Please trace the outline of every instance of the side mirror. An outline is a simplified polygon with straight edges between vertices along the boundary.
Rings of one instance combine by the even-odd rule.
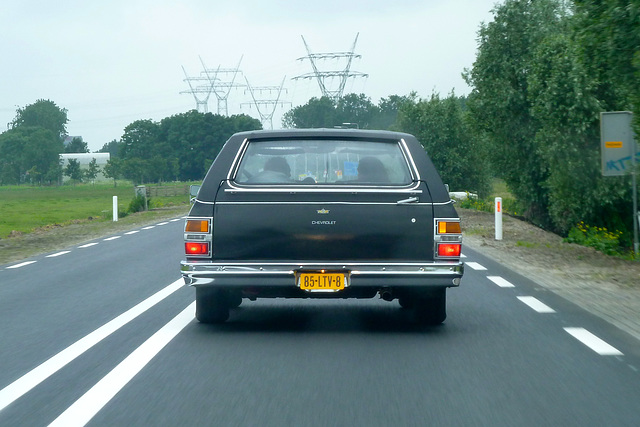
[[[199,191],[201,187],[201,185],[190,185],[189,191],[191,204],[192,203],[193,203],[198,194]]]

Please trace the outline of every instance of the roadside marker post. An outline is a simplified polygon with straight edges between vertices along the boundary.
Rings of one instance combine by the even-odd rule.
[[[118,198],[117,196],[113,196],[113,222],[117,222],[118,220]]]
[[[502,215],[502,197],[496,197],[495,200],[495,240],[503,240]]]

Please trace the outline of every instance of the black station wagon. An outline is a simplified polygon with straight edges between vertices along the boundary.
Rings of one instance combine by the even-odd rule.
[[[345,129],[302,129],[237,133],[227,141],[206,175],[185,223],[185,260],[181,262],[182,277],[196,292],[196,317],[202,323],[226,322],[231,308],[238,307],[244,299],[273,298],[372,298],[378,295],[386,301],[398,300],[401,307],[414,310],[417,319],[427,324],[439,324],[446,318],[446,288],[459,286],[464,266],[460,260],[462,239],[460,221],[446,188],[422,146],[412,135],[392,132]]]

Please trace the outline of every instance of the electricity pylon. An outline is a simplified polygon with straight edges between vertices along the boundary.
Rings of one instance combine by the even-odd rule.
[[[236,68],[220,68],[220,65],[215,69],[208,69],[200,57],[204,72],[209,82],[212,90],[218,101],[217,110],[218,114],[228,115],[228,104],[227,102],[231,89],[235,87],[243,87],[243,85],[235,83],[236,76],[243,73],[239,68],[243,58],[242,55]],[[231,74],[232,76],[230,81],[221,81],[217,76],[221,74]]]
[[[196,83],[199,82],[205,82],[209,83],[209,79],[205,77],[189,77],[184,67],[182,67],[185,77],[184,81],[188,83],[190,90],[186,91],[181,91],[180,94],[192,94],[196,102],[196,110],[200,112],[207,113],[208,111],[208,100],[211,94],[212,90],[211,84],[193,86],[192,82]],[[200,97],[199,95],[204,95],[204,97]]]
[[[247,86],[257,110],[263,127],[268,122],[271,130],[273,128],[273,116],[278,105],[283,106],[287,104],[291,105],[291,103],[286,101],[280,101],[280,97],[282,92],[286,76],[285,76],[282,81],[280,86],[272,86],[252,87],[246,77],[245,78]],[[271,93],[277,91],[277,95],[275,99],[257,99],[255,95],[256,92],[261,93],[265,91]],[[267,111],[262,112],[260,106],[265,106]],[[249,103],[245,103],[241,105],[252,105]]]
[[[309,60],[314,72],[300,75],[293,78],[293,80],[302,79],[311,79],[316,78],[321,91],[323,95],[334,100],[342,97],[347,79],[358,77],[368,77],[368,74],[350,70],[354,58],[360,58],[362,56],[354,53],[359,34],[358,33],[349,52],[312,53],[305,39],[301,36],[307,52],[307,56],[299,58],[298,61]],[[317,61],[326,59],[346,59],[346,64],[343,70],[319,70]],[[331,90],[326,83],[326,79],[340,78],[337,90]]]

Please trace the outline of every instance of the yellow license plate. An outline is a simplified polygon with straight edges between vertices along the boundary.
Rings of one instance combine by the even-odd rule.
[[[336,291],[343,290],[346,285],[346,275],[343,273],[301,273],[298,278],[300,289],[308,291]]]

